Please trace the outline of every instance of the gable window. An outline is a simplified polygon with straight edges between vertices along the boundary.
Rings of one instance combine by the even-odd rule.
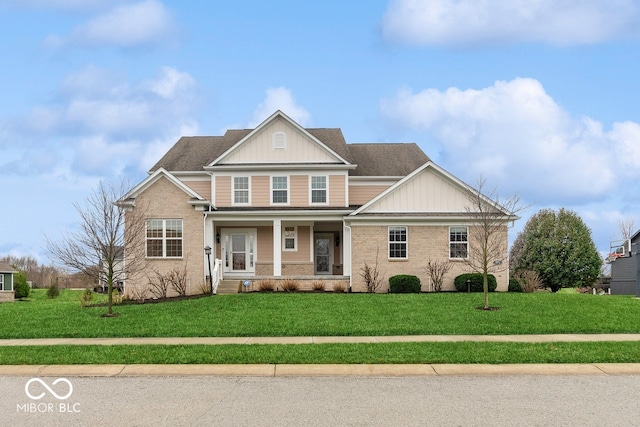
[[[283,229],[283,240],[284,242],[283,247],[285,251],[297,251],[297,226],[284,226]]]
[[[146,225],[146,247],[147,257],[164,258],[173,258],[182,257],[183,229],[183,224],[181,219],[148,219]]]
[[[288,204],[288,176],[273,176],[272,179],[272,198],[271,200],[272,204]]]
[[[286,133],[284,132],[274,132],[272,135],[272,143],[273,149],[277,149],[282,150],[286,149]]]
[[[238,204],[249,204],[249,177],[233,177],[233,203],[237,205]]]
[[[407,226],[392,226],[388,228],[389,259],[407,259]]]
[[[311,204],[322,204],[327,203],[327,176],[311,176]]]
[[[450,235],[449,240],[450,253],[449,257],[453,259],[466,259],[468,256],[468,231],[467,227],[461,226],[463,227],[458,226],[454,227],[450,227],[449,232]]]

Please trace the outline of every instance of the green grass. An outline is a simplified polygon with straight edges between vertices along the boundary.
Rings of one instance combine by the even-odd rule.
[[[401,364],[414,364],[461,363],[470,364],[489,363],[640,363],[640,347],[636,342],[516,343],[437,342],[433,343],[330,344],[278,345],[178,345],[78,346],[0,347],[0,364],[177,364],[330,364],[378,364],[382,363]]]
[[[461,293],[407,294],[388,294],[276,293],[264,294],[258,293],[211,297],[154,304],[136,304],[115,306],[113,310],[121,315],[116,318],[103,318],[106,307],[82,308],[79,303],[79,292],[64,290],[58,299],[48,299],[43,290],[36,290],[30,300],[0,304],[0,325],[10,325],[0,329],[0,338],[107,337],[248,336],[348,336],[439,334],[539,334],[566,333],[640,333],[640,300],[626,296],[598,296],[569,293],[538,293],[530,294],[508,293],[491,293],[490,305],[500,308],[496,311],[484,311],[474,308],[482,304],[482,295]]]
[[[539,334],[562,333],[640,333],[640,300],[631,297],[582,295],[577,293],[490,294],[490,304],[501,309],[495,311],[475,310],[482,302],[482,294],[451,293],[410,295],[327,294],[250,294],[212,297],[155,304],[138,304],[115,306],[118,318],[103,318],[106,307],[80,308],[79,292],[63,290],[59,298],[48,300],[43,290],[36,290],[29,301],[0,304],[0,324],[7,326],[0,329],[0,338],[109,337],[245,336],[411,335],[420,334]],[[329,344],[299,345],[222,345],[38,346],[0,347],[0,364],[203,363],[557,363],[640,363],[640,344],[632,342],[527,343],[437,342],[432,343]],[[103,302],[106,296],[96,297]]]

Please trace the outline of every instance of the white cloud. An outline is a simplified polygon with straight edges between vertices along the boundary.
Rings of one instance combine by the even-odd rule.
[[[149,148],[161,141],[176,141],[181,129],[198,129],[191,115],[193,103],[197,101],[196,82],[190,75],[170,67],[163,67],[155,77],[135,82],[129,81],[126,77],[107,69],[89,66],[68,76],[62,82],[52,102],[34,107],[30,113],[0,123],[6,131],[7,140],[22,140],[20,151],[25,154],[15,158],[4,157],[6,162],[0,161],[1,173],[44,173],[58,168],[67,169],[74,175],[101,175],[116,174],[123,170],[144,171],[163,154]],[[56,156],[35,156],[34,153],[56,153]],[[6,145],[7,153],[14,148]],[[157,158],[149,159],[154,153]]]
[[[392,0],[383,18],[382,29],[384,37],[390,40],[411,44],[468,46],[509,44],[521,42],[541,42],[556,45],[576,45],[597,43],[619,38],[639,35],[640,13],[640,4],[633,0],[569,0],[563,1],[547,0]]]
[[[156,0],[146,0],[138,3],[121,5],[97,16],[85,23],[78,26],[66,37],[55,34],[49,35],[45,41],[45,45],[51,48],[59,48],[67,45],[91,47],[100,46],[114,46],[122,48],[134,48],[154,45],[169,40],[174,31],[174,24],[171,14],[162,3]]]
[[[252,128],[258,125],[277,110],[280,110],[292,119],[301,125],[306,126],[310,119],[310,113],[303,107],[296,103],[290,90],[284,87],[268,88],[266,91],[266,97],[264,101],[259,104],[258,108],[254,111],[252,120],[248,127]]]
[[[484,175],[491,182],[500,182],[501,190],[507,192],[515,191],[529,199],[561,202],[598,200],[607,196],[608,192],[620,185],[620,179],[637,180],[640,176],[640,125],[631,122],[615,123],[610,131],[605,131],[599,122],[589,118],[573,119],[545,91],[541,84],[533,79],[520,78],[508,82],[498,81],[493,86],[479,90],[450,88],[444,92],[429,88],[416,94],[405,88],[392,99],[382,100],[381,113],[392,123],[416,131],[423,131],[431,134],[442,151],[442,165],[458,176],[470,178]]]

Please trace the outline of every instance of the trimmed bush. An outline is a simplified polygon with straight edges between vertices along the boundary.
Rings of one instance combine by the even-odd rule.
[[[511,292],[523,292],[521,287],[519,283],[516,279],[512,278],[509,279],[508,291]]]
[[[421,289],[421,283],[419,278],[415,276],[411,275],[397,275],[389,278],[389,293],[420,293]]]
[[[26,274],[24,272],[20,272],[14,276],[14,294],[16,299],[27,298],[29,295],[31,290],[29,286],[26,278]]]
[[[467,280],[471,281],[470,287],[471,292],[483,292],[483,278],[482,274],[478,273],[466,273],[458,276],[454,279],[454,283],[457,291],[462,292],[467,292],[468,290]],[[488,278],[488,287],[490,292],[494,292],[497,287],[497,282],[495,276],[489,273]]]

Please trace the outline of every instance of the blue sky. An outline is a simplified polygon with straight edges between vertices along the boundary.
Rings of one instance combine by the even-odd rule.
[[[482,176],[504,196],[517,192],[525,204],[534,204],[512,230],[512,240],[530,215],[543,208],[568,208],[577,212],[591,229],[597,246],[603,252],[619,234],[618,221],[639,216],[640,196],[640,1],[632,0],[502,0],[251,1],[105,0],[0,0],[1,51],[4,65],[0,71],[0,175],[5,201],[1,216],[0,255],[32,255],[47,263],[44,235],[53,240],[74,227],[78,219],[72,203],[82,202],[100,180],[140,182],[150,168],[181,135],[220,135],[228,128],[254,127],[278,108],[306,127],[341,127],[348,142],[416,142],[440,166],[472,185]]]

